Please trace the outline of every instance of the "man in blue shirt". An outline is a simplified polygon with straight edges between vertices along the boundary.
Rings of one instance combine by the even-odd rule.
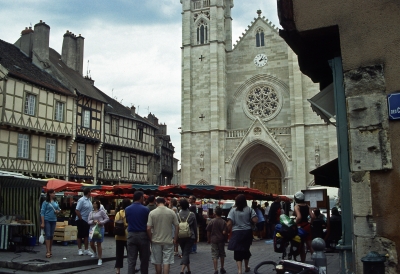
[[[88,218],[90,213],[93,209],[92,203],[89,198],[90,196],[90,188],[85,188],[83,192],[84,196],[79,199],[75,209],[76,215],[76,221],[78,233],[77,232],[78,255],[88,255],[92,256],[94,254],[88,250],[88,245],[89,229],[90,227],[88,223]],[[81,248],[82,246],[82,238],[84,239],[84,243],[85,249],[83,252]]]
[[[128,224],[128,235],[127,239],[128,253],[128,273],[134,273],[138,254],[141,262],[140,267],[141,274],[148,274],[149,261],[150,253],[150,241],[147,234],[147,226],[148,216],[150,211],[147,207],[143,205],[144,193],[141,191],[137,191],[134,193],[133,200],[134,200],[133,204],[127,207],[125,211],[126,220]]]

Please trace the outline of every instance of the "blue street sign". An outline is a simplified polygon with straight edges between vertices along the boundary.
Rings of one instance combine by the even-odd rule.
[[[391,94],[387,96],[388,104],[389,119],[391,120],[395,120],[400,119],[400,93],[394,93],[396,94]]]

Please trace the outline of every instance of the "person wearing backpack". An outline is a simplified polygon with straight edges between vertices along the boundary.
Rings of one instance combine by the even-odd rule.
[[[195,214],[189,210],[189,203],[186,199],[182,198],[179,202],[180,206],[181,206],[181,210],[178,215],[179,225],[178,239],[182,254],[181,264],[182,266],[180,274],[184,274],[185,268],[187,268],[186,274],[191,274],[190,265],[190,261],[189,257],[193,246],[197,241],[198,234],[197,233],[197,223]]]
[[[127,230],[128,224],[126,220],[125,212],[125,208],[129,206],[131,204],[130,199],[125,198],[122,202],[122,207],[116,214],[114,222],[115,223],[115,227],[117,227],[117,223],[122,221],[123,227],[123,235],[117,235],[122,233],[115,233],[116,247],[116,262],[115,264],[116,274],[120,274],[120,268],[123,268],[124,250],[125,249],[127,249]]]

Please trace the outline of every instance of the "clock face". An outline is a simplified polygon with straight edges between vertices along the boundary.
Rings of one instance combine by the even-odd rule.
[[[266,55],[264,54],[259,54],[255,56],[254,60],[254,64],[259,67],[262,67],[266,65],[268,60]]]

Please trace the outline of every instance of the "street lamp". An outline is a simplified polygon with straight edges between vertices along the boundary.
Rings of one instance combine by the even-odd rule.
[[[255,188],[255,182],[253,182],[253,188]]]
[[[165,177],[165,185],[167,185],[167,177]]]

